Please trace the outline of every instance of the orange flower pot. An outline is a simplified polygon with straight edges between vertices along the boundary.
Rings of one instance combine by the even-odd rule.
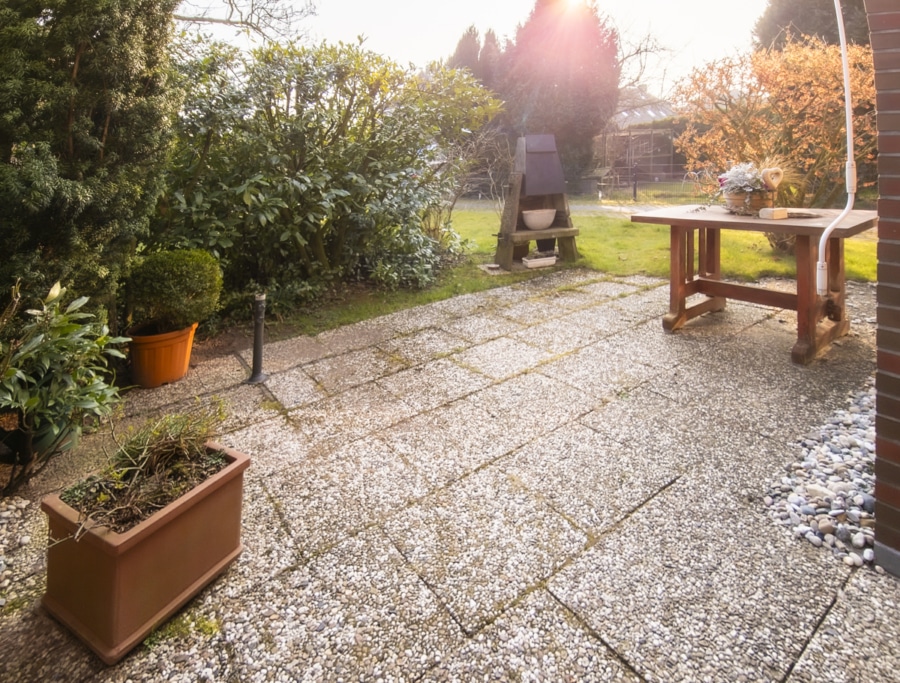
[[[135,328],[136,334],[129,332],[131,339],[130,346],[131,378],[134,383],[145,388],[153,388],[182,379],[188,372],[193,341],[198,322],[182,330],[160,334],[146,335],[139,334],[141,328]]]
[[[209,442],[206,448],[225,451],[229,465],[183,496],[157,512],[127,532],[117,533],[105,528],[88,529],[76,542],[73,537],[80,524],[79,513],[52,494],[42,499],[41,508],[49,518],[49,542],[47,558],[47,589],[41,603],[51,615],[66,626],[108,664],[116,663],[230,565],[244,549],[240,541],[243,474],[251,462],[246,454]]]

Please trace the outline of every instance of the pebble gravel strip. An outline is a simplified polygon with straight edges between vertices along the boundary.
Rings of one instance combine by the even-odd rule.
[[[0,610],[6,607],[8,601],[18,599],[18,593],[15,585],[17,577],[13,570],[11,556],[18,555],[20,549],[30,545],[32,540],[29,530],[25,524],[26,511],[31,505],[30,501],[15,496],[6,498],[0,498]]]
[[[816,546],[830,549],[836,557],[852,568],[874,563],[875,500],[874,496],[875,428],[875,411],[876,391],[872,377],[867,388],[851,396],[846,409],[836,411],[828,422],[799,441],[802,458],[788,465],[786,472],[779,481],[773,482],[764,499],[772,517],[779,523],[790,529],[794,536]]]

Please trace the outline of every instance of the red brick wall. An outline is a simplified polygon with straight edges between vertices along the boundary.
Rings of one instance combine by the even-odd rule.
[[[900,576],[900,0],[865,0],[875,64],[879,160],[878,294],[878,348],[876,440],[876,562],[892,573]]]

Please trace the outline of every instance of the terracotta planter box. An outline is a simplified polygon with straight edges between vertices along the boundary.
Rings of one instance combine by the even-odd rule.
[[[88,531],[76,542],[72,538],[79,525],[78,513],[53,494],[42,499],[41,507],[49,519],[49,543],[47,561],[47,589],[42,602],[47,611],[71,630],[108,664],[114,664],[228,567],[244,549],[240,541],[243,473],[251,462],[247,455],[210,442],[207,448],[224,451],[230,462],[225,468],[188,493],[121,535],[103,528]]]
[[[194,335],[199,324],[195,323],[189,327],[182,330],[160,334],[141,335],[139,327],[127,333],[131,340],[129,344],[129,353],[131,365],[131,377],[134,382],[144,388],[153,388],[182,379],[188,373]]]

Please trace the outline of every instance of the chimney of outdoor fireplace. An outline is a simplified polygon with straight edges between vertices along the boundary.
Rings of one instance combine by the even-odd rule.
[[[559,155],[557,150],[554,134],[533,134],[518,138],[517,142],[515,162],[515,173],[523,173],[523,195],[528,196],[562,194],[566,192],[565,180]]]

